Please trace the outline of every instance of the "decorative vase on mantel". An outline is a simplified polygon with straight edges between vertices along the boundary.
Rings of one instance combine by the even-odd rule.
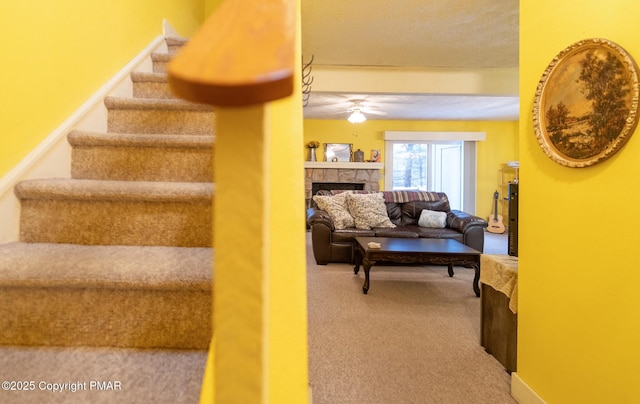
[[[317,161],[316,152],[316,148],[309,148],[309,152],[308,161],[312,162],[316,162]]]

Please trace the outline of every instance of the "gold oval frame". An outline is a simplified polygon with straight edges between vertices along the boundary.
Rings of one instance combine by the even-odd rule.
[[[534,131],[539,144],[548,157],[561,165],[574,168],[588,167],[609,158],[624,146],[635,130],[638,118],[639,82],[638,69],[634,60],[623,48],[611,41],[599,38],[594,38],[576,42],[558,54],[548,66],[538,84],[535,97],[533,112]]]

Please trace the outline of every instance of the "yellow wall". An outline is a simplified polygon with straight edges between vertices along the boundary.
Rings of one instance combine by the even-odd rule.
[[[0,122],[0,177],[4,175],[107,81],[162,32],[162,22],[165,17],[182,36],[189,36],[202,23],[205,5],[203,0],[90,0],[82,1],[72,0],[42,1],[26,0],[13,2],[3,1],[0,6],[0,36],[4,38],[2,72],[0,76],[0,108],[2,115]]]
[[[315,139],[321,143],[353,143],[354,150],[359,148],[365,152],[365,159],[370,159],[370,149],[380,149],[382,154],[382,161],[384,162],[385,143],[383,137],[385,131],[426,131],[449,132],[486,132],[486,141],[478,142],[476,214],[482,217],[487,217],[493,212],[493,195],[500,185],[500,179],[499,170],[505,162],[518,159],[518,122],[449,121],[404,121],[368,120],[361,124],[352,124],[345,120],[319,120],[305,119],[304,124],[304,143]],[[318,160],[322,160],[322,145],[318,155]],[[381,188],[385,184],[381,180]]]
[[[536,86],[548,64],[562,50],[580,39],[602,37],[616,42],[638,60],[640,56],[640,26],[637,20],[640,4],[634,0],[603,2],[575,0],[555,1],[520,1],[520,82],[521,110],[520,135],[520,198],[518,376],[548,403],[637,403],[640,392],[636,369],[640,361],[640,320],[640,300],[636,229],[640,227],[640,215],[637,211],[639,192],[634,180],[640,177],[640,135],[636,133],[622,150],[608,160],[589,168],[577,169],[563,167],[549,159],[537,144],[533,129],[532,110]]]

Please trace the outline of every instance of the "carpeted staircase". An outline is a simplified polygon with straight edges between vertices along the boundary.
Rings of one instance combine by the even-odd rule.
[[[107,97],[104,101],[107,111],[107,133],[75,131],[67,135],[72,149],[71,178],[25,180],[16,185],[15,194],[20,201],[20,241],[0,246],[0,345],[61,346],[97,346],[143,348],[207,349],[211,338],[212,266],[213,152],[214,115],[211,106],[195,104],[174,98],[167,87],[166,67],[173,53],[185,40],[168,38],[169,53],[152,53],[153,73],[132,73],[133,98]]]

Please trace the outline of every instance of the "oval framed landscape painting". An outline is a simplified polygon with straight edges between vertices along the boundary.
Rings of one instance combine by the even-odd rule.
[[[639,80],[637,67],[632,57],[620,46],[608,40],[596,38],[583,40],[573,44],[556,56],[545,71],[538,85],[534,103],[533,115],[535,135],[542,149],[552,160],[567,167],[578,168],[587,167],[607,159],[617,152],[628,140],[633,133],[638,120]]]

